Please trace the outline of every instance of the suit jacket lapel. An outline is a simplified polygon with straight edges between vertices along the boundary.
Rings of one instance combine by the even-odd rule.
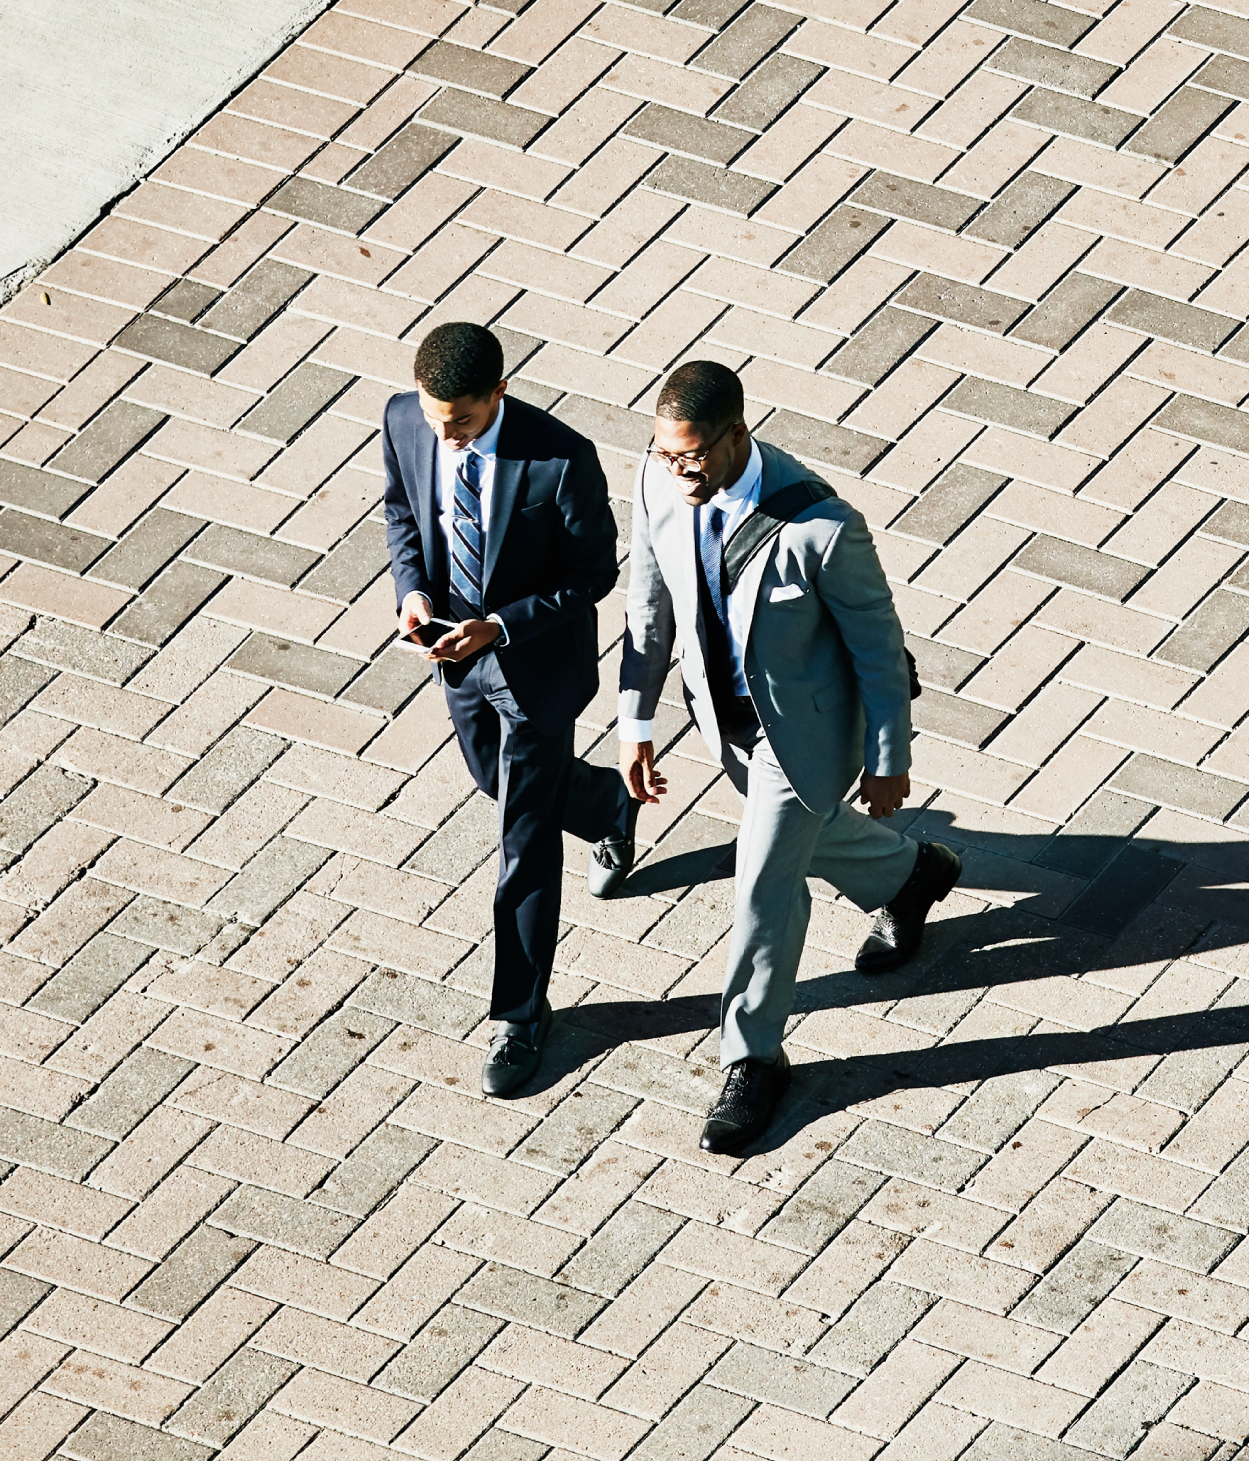
[[[764,550],[756,553],[741,573],[733,594],[734,603],[742,614],[742,646],[748,645],[764,570],[771,560],[774,542]],[[764,453],[759,494],[760,505],[771,495],[774,488],[767,455]]]
[[[483,569],[483,595],[487,591],[492,573],[497,563],[510,518],[518,497],[526,462],[502,454],[503,437],[507,436],[508,419],[505,415],[504,430],[501,434],[500,451],[496,454],[489,522],[486,527]]]
[[[418,424],[414,451],[415,467],[416,503],[421,540],[425,549],[426,569],[432,583],[449,582],[449,565],[441,522],[437,464],[437,441],[432,432]]]

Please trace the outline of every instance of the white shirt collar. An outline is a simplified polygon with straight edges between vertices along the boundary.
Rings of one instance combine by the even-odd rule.
[[[756,441],[752,438],[750,456],[746,467],[739,478],[729,487],[718,492],[709,500],[709,504],[729,514],[756,493],[760,484],[762,469],[762,457]]]
[[[485,458],[492,458],[496,456],[499,436],[504,415],[505,401],[501,399],[494,421],[487,431],[467,444],[461,451],[453,454],[459,457],[471,451]]]

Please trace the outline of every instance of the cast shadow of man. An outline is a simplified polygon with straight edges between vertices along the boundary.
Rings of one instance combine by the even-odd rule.
[[[1180,1052],[1222,1051],[1228,1070],[1249,1050],[1249,980],[1236,979],[1231,951],[1249,945],[1249,841],[1175,845],[1155,839],[1066,834],[1048,840],[962,830],[946,812],[925,812],[911,830],[953,846],[964,854],[966,873],[958,891],[974,899],[980,889],[1023,893],[1016,903],[931,922],[919,958],[895,974],[873,979],[858,975],[847,956],[818,955],[805,960],[790,1028],[815,1011],[852,1011],[856,1005],[889,1006],[900,1035],[896,1049],[863,1053],[836,1054],[837,1036],[831,1058],[807,1058],[796,1066],[794,1091],[779,1122],[752,1152],[774,1150],[823,1114],[897,1091],[979,1082],[994,1077],[1121,1061],[1153,1063]],[[542,1089],[625,1043],[710,1032],[718,1026],[719,999],[711,993],[656,999],[620,997],[563,1011],[539,1080]],[[1046,1026],[1047,980],[1086,975],[1101,989],[1145,988],[1166,964],[1191,952],[1228,971],[1211,1008],[1134,1019],[1129,1007],[1121,1018],[1083,1030]],[[731,875],[731,846],[721,838],[650,859],[630,878],[621,896],[645,896]],[[1034,1015],[1041,1026],[1019,1037],[967,1038],[957,1033],[958,1022],[991,990],[1008,988],[1003,1003]],[[1057,1024],[1074,1022],[1070,1011],[1055,1010]],[[933,1043],[914,1049],[917,1029]]]

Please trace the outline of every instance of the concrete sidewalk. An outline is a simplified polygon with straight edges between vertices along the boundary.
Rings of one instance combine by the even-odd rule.
[[[0,4],[0,194],[0,303],[35,269],[53,259],[112,201],[143,176],[327,4],[326,0],[4,0]]]

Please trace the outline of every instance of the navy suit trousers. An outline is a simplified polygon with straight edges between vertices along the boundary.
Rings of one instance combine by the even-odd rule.
[[[495,959],[490,1018],[524,1023],[538,1019],[546,996],[558,934],[565,830],[590,843],[609,835],[622,816],[628,793],[616,769],[592,767],[574,756],[574,724],[554,735],[541,734],[520,710],[503,677],[495,653],[486,653],[473,665],[458,687],[446,687],[447,703],[468,768],[478,788],[499,803],[500,863],[494,906]]]

